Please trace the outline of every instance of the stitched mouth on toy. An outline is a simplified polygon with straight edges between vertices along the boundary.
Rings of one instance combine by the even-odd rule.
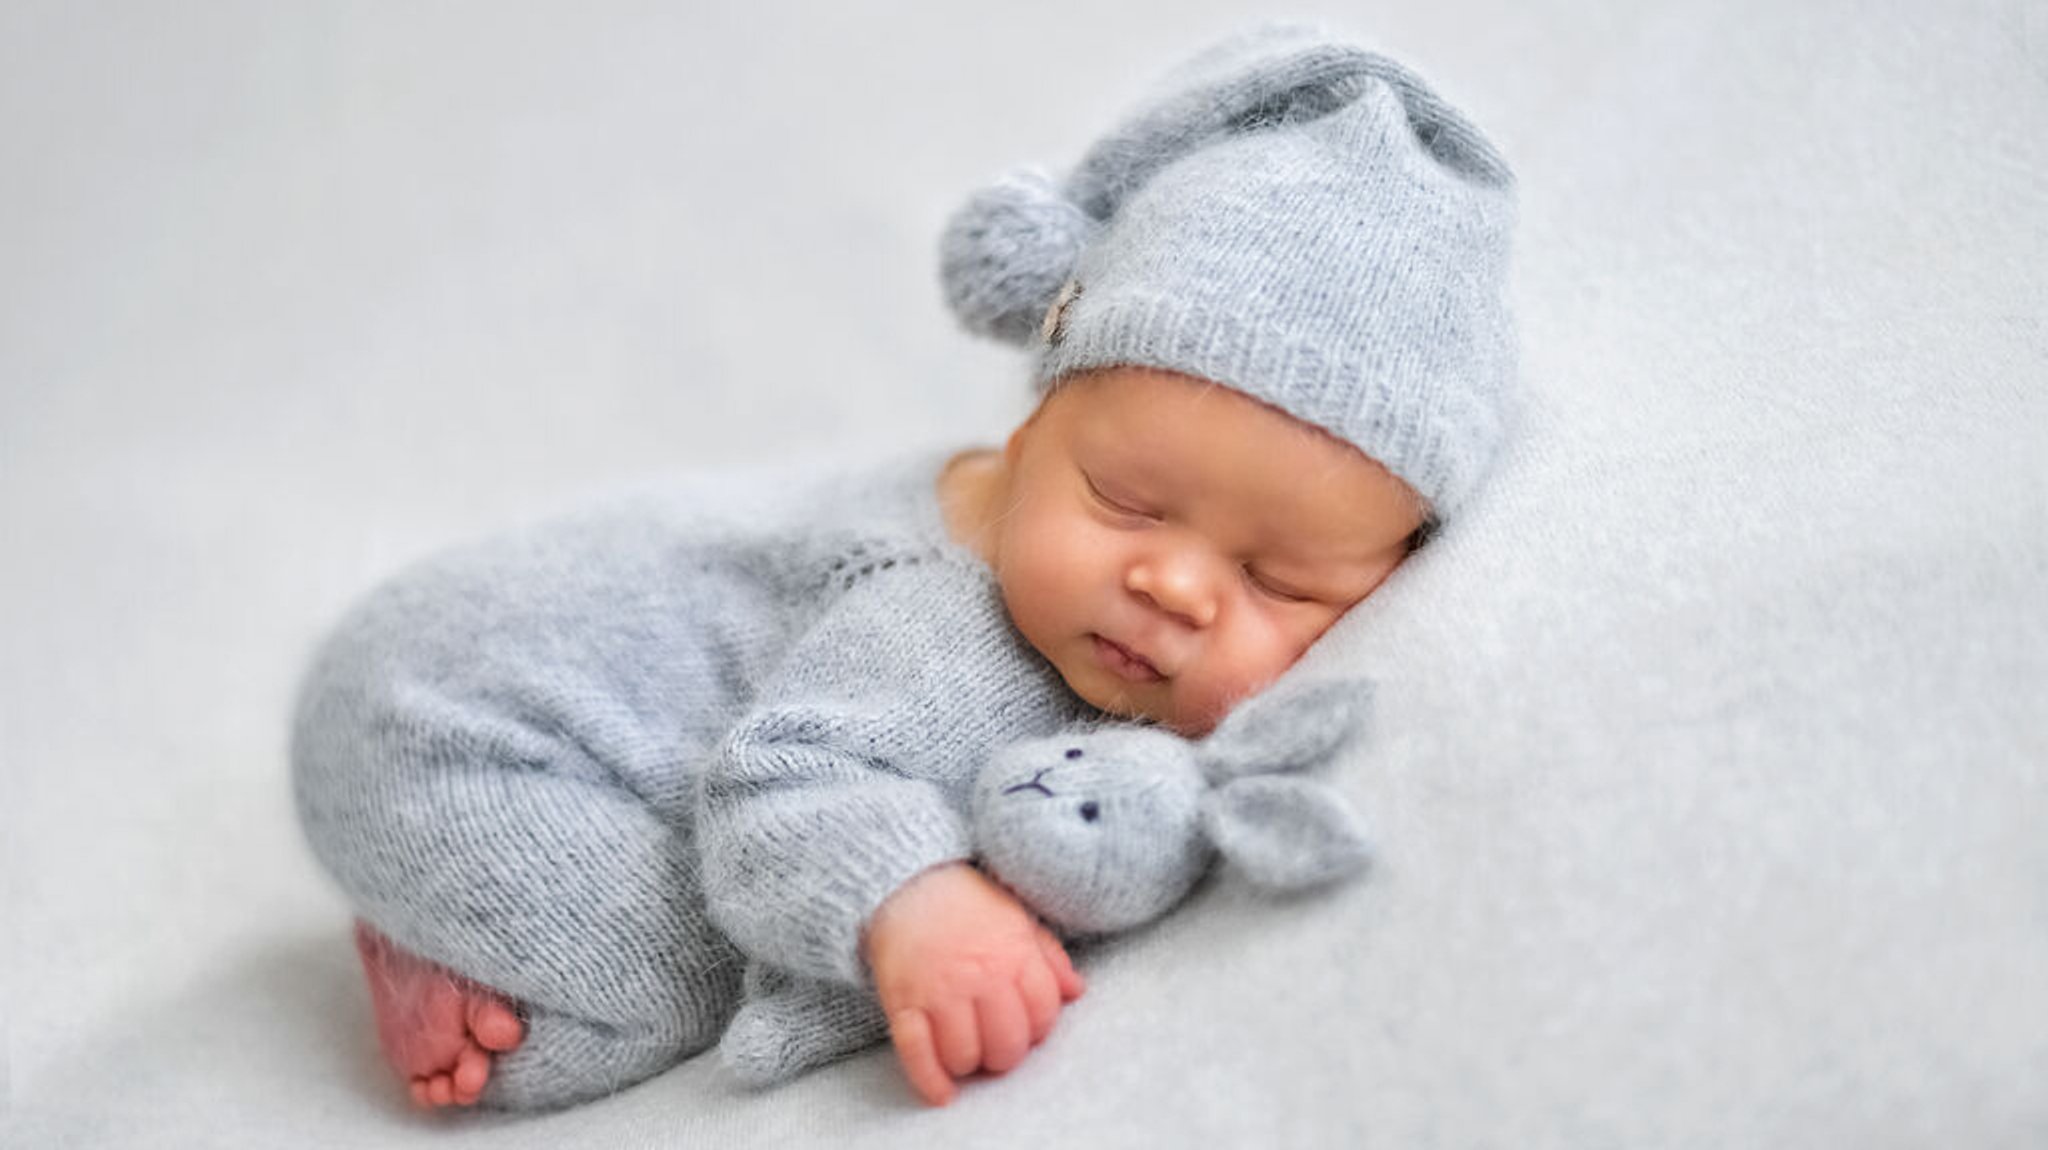
[[[1055,793],[1040,781],[1053,768],[1044,768],[1036,772],[1030,781],[1005,788],[1002,793],[1006,795],[1027,790],[1036,790],[1048,797],[1055,797]]]

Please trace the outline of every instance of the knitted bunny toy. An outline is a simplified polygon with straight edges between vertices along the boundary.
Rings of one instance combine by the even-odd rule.
[[[1125,930],[1156,919],[1182,900],[1219,855],[1255,885],[1274,890],[1307,888],[1351,875],[1367,864],[1367,848],[1353,816],[1333,790],[1300,774],[1331,759],[1361,727],[1370,698],[1369,685],[1357,679],[1279,685],[1233,712],[1206,740],[1190,741],[1153,726],[1099,726],[1014,744],[993,757],[976,778],[972,819],[980,865],[1070,941]],[[721,1040],[720,1058],[745,1083],[763,1087],[886,1039],[887,1025],[872,991],[798,977],[757,962],[744,977],[744,1002]]]

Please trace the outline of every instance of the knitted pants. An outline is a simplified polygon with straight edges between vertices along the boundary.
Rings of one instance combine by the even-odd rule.
[[[692,833],[689,766],[714,749],[737,704],[732,668],[714,657],[718,642],[637,625],[604,631],[587,610],[522,611],[493,592],[504,579],[434,572],[385,589],[350,616],[320,652],[302,687],[293,744],[294,795],[310,846],[363,918],[403,947],[515,999],[526,1017],[527,1035],[517,1050],[498,1055],[481,1104],[514,1110],[560,1106],[596,1097],[649,1077],[716,1042],[739,1001],[743,957],[706,918]],[[681,711],[651,711],[590,675],[596,665],[634,668],[633,681],[670,699],[695,700]],[[642,604],[668,623],[689,619],[694,605],[669,592],[665,601]],[[607,599],[612,589],[555,586],[544,600]],[[516,580],[547,582],[548,572],[514,567]]]

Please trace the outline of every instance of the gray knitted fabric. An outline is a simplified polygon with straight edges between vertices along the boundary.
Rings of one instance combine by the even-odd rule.
[[[1269,890],[1303,890],[1357,874],[1368,862],[1367,845],[1356,818],[1335,790],[1302,774],[1326,765],[1360,727],[1370,700],[1369,683],[1342,681],[1281,683],[1238,708],[1204,741],[1190,741],[1161,728],[1098,722],[1004,747],[981,769],[974,791],[972,829],[978,863],[1069,940],[1090,938],[1150,923],[1178,904],[1219,855],[1244,877]],[[720,1044],[721,1059],[743,1082],[766,1086],[885,1038],[888,1026],[872,995],[857,988],[751,968],[744,1004]]]
[[[1404,65],[1304,25],[1272,23],[1215,45],[1171,72],[1060,181],[1034,168],[1013,172],[972,197],[950,220],[941,247],[942,278],[955,313],[973,330],[1036,348],[1040,387],[1083,369],[1125,364],[1164,368],[1227,384],[1347,439],[1414,487],[1443,519],[1465,502],[1486,474],[1513,419],[1518,355],[1507,290],[1516,187],[1508,163],[1475,125]]]
[[[555,1106],[611,1092],[712,1044],[748,995],[751,1014],[725,1052],[758,1079],[874,1042],[880,1020],[858,949],[861,924],[917,872],[973,854],[967,816],[976,774],[1001,749],[1095,716],[1011,626],[991,572],[948,538],[934,492],[939,456],[870,475],[823,475],[792,486],[757,477],[648,495],[462,550],[404,572],[353,610],[319,651],[301,689],[292,749],[296,803],[313,849],[366,919],[403,946],[515,998],[529,1016],[526,1042],[495,1060],[486,1105]],[[1467,495],[1499,441],[1513,359],[1501,291],[1513,186],[1504,164],[1465,121],[1391,61],[1289,29],[1268,29],[1214,49],[1176,72],[1162,93],[1094,149],[1059,194],[1014,181],[957,219],[947,241],[948,282],[1003,335],[1028,338],[1032,312],[1045,312],[1040,379],[1106,363],[1148,363],[1218,380],[1329,428],[1388,464],[1446,513]],[[1329,852],[1270,850],[1271,836],[1230,828],[1308,816],[1298,787],[1236,786],[1238,813],[1207,827],[1218,848],[1287,875]]]
[[[948,539],[933,489],[941,456],[863,474],[822,474],[779,488],[758,476],[649,494],[460,550],[403,572],[351,611],[321,648],[301,687],[292,743],[295,801],[312,849],[364,917],[403,946],[518,999],[529,1016],[527,1041],[497,1060],[483,1103],[516,1109],[566,1104],[622,1088],[714,1043],[736,1009],[747,964],[761,985],[795,977],[866,989],[859,927],[888,895],[924,868],[970,857],[966,816],[975,769],[998,747],[1094,715],[1012,628],[986,565]]]

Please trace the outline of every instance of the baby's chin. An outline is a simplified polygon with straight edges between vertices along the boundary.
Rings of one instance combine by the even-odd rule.
[[[1185,738],[1198,739],[1208,736],[1228,715],[1236,704],[1254,695],[1267,683],[1237,684],[1227,694],[1217,695],[1183,689],[1179,695],[1166,701],[1163,709],[1146,717]]]
[[[1156,700],[1134,696],[1126,690],[1091,682],[1078,684],[1068,677],[1068,687],[1097,710],[1113,717],[1156,724],[1186,738],[1199,738],[1207,735],[1221,718],[1221,714],[1210,717],[1189,714],[1175,704],[1170,696]]]

